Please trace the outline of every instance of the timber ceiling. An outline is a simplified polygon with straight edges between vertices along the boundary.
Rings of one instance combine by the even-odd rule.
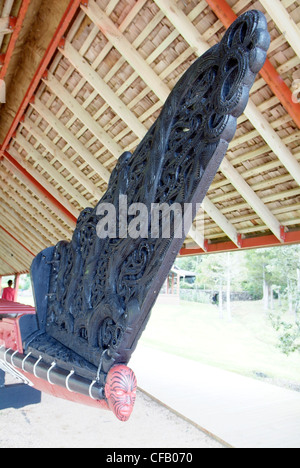
[[[28,271],[34,255],[61,240],[70,240],[79,212],[87,206],[94,206],[105,192],[109,178],[119,156],[126,150],[132,152],[157,118],[168,95],[180,77],[195,59],[220,40],[232,20],[249,9],[259,9],[266,14],[272,40],[265,69],[255,82],[248,107],[238,121],[237,133],[203,203],[203,231],[192,229],[184,244],[186,248],[198,247],[209,251],[210,246],[228,241],[239,247],[245,239],[272,235],[282,241],[288,233],[300,230],[300,103],[300,2],[292,0],[226,0],[89,0],[86,5],[81,2],[63,38],[52,51],[38,79],[23,96],[24,100],[19,111],[5,105],[0,108],[0,120],[11,119],[11,130],[2,135],[0,171],[0,275]],[[8,18],[13,8],[20,7],[20,1],[2,0],[0,4],[0,53],[4,57],[9,44]],[[39,11],[29,9],[26,15],[38,15]]]

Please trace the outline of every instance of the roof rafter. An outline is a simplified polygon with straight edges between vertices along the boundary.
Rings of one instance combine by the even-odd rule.
[[[26,185],[30,182],[31,184],[31,189],[46,205],[50,204],[53,208],[53,212],[59,212],[60,217],[67,225],[72,226],[76,225],[77,216],[74,216],[71,211],[67,208],[68,204],[66,199],[62,200],[61,204],[57,199],[58,192],[56,190],[55,195],[45,189],[45,185],[43,181],[40,183],[37,179],[35,173],[35,177],[30,174],[20,163],[7,152],[5,152],[6,156],[7,157],[3,160],[3,164]],[[17,151],[15,154],[18,157]]]
[[[6,256],[9,261],[13,261],[12,260],[16,261],[16,265],[21,264],[23,270],[27,269],[28,256],[26,256],[25,252],[21,250],[20,246],[4,233],[0,231],[0,241],[2,241],[2,248],[2,252],[8,251],[9,254],[7,255]],[[32,257],[29,259],[32,260]],[[5,246],[4,248],[3,246],[4,244]]]
[[[42,77],[44,72],[52,58],[62,38],[70,24],[79,7],[82,0],[70,0],[70,2],[49,46],[33,78],[31,83],[17,112],[0,150],[0,155],[5,155],[5,152],[14,133],[37,87]],[[24,6],[30,2],[30,0],[24,0]]]
[[[108,135],[93,118],[66,89],[51,73],[47,73],[47,78],[43,80],[47,86],[51,89],[75,116],[79,119],[112,154],[117,160],[120,155],[121,149],[117,143]]]
[[[0,35],[6,34],[10,34],[14,31],[13,30],[9,28],[10,18],[8,17],[3,17],[5,18],[0,18]]]
[[[34,195],[28,189],[28,185],[27,187],[23,184],[15,177],[7,177],[8,173],[6,170],[0,173],[1,188],[5,194],[7,194],[17,202],[22,207],[24,203],[35,209],[36,215],[41,217],[41,221],[46,228],[51,232],[54,233],[57,238],[61,239],[62,236],[69,238],[71,234],[71,230],[64,225],[58,219],[53,212],[50,211],[49,206],[45,206],[40,199],[36,199]],[[5,169],[3,165],[1,168]],[[34,247],[32,247],[33,251]]]
[[[37,217],[35,211],[31,205],[22,203],[20,205],[20,199],[16,199],[12,198],[11,194],[8,190],[5,194],[6,205],[3,209],[7,211],[8,214],[10,210],[13,210],[16,215],[16,222],[19,218],[19,220],[26,218],[26,222],[19,222],[21,223],[23,231],[27,225],[27,230],[30,235],[29,239],[32,238],[31,236],[36,234],[35,242],[39,242],[40,238],[40,234],[45,239],[49,239],[49,241],[53,243],[57,243],[60,239],[57,233],[52,231],[48,231],[46,226],[42,217]],[[34,231],[30,230],[32,225],[34,227]],[[4,199],[2,199],[3,205],[4,203]]]
[[[5,1],[2,12],[2,17],[9,17],[11,14],[12,9],[14,1],[15,0],[5,0]],[[1,47],[3,42],[4,36],[4,35],[2,32],[0,35],[0,47]]]
[[[0,255],[0,259],[2,264],[3,262],[8,268],[9,266],[10,270],[3,270],[3,265],[1,265],[1,272],[2,270],[1,276],[9,276],[12,274],[18,273],[20,271],[20,267],[18,264],[18,269],[17,269],[11,265],[11,264],[7,262],[7,259],[5,259],[6,255],[1,256],[1,252]]]
[[[3,247],[2,248],[0,243],[0,259],[12,270],[11,273],[16,273],[20,271],[20,267],[22,267],[18,261],[18,263],[12,258],[7,259],[7,253]],[[8,261],[9,259],[9,263]]]
[[[31,262],[33,257],[27,253],[14,239],[1,229],[0,234],[0,239],[2,242],[1,248],[3,253],[6,252],[6,257],[8,261],[16,264],[16,267],[20,262],[22,269],[26,270],[28,263],[28,257]],[[7,255],[10,250],[14,254]],[[5,247],[2,247],[4,243]]]
[[[261,3],[284,35],[286,39],[294,50],[297,56],[300,58],[300,32],[297,26],[291,17],[282,3],[278,0],[272,0],[271,4],[269,0],[260,0]]]
[[[96,159],[84,145],[81,141],[77,139],[75,135],[63,125],[63,124],[37,97],[31,105],[53,128],[65,141],[69,143],[72,148],[102,177],[105,182],[108,182],[110,175],[109,171]]]
[[[170,89],[163,81],[153,70],[137,51],[133,45],[132,46],[122,33],[98,6],[94,1],[90,1],[87,7],[81,6],[83,10],[98,27],[101,32],[105,35],[110,42],[122,55],[156,95],[164,104],[170,93]],[[209,210],[215,221],[221,223],[220,227],[224,227],[225,231],[234,242],[239,246],[238,234],[233,226],[215,206],[214,207],[208,198],[204,200],[204,204]],[[193,226],[189,234],[201,247],[205,247],[205,240],[203,234]],[[141,137],[147,133],[145,128]],[[76,62],[79,63],[79,58]]]
[[[233,242],[240,247],[241,241],[239,234],[233,225],[221,212],[212,202],[207,195],[204,199],[202,206],[204,210],[216,223]]]
[[[249,103],[244,113],[266,141],[273,151],[277,154],[281,161],[287,168],[296,181],[300,184],[300,165],[292,154],[277,135],[271,126],[258,110],[253,102],[249,99]],[[278,239],[282,239],[280,224],[268,209],[260,200],[251,188],[229,162],[226,158],[221,166],[221,170],[226,177],[230,176],[230,181],[235,187],[239,187],[239,191],[253,209],[262,216],[262,220],[268,220],[267,224]],[[200,56],[209,49],[209,45],[202,39],[201,35],[182,10],[181,10],[169,0],[155,0],[156,3],[162,10],[176,28],[190,45],[195,48],[196,53]]]
[[[63,165],[66,169],[81,185],[85,187],[88,191],[97,201],[103,196],[103,192],[95,186],[89,178],[81,171],[77,167],[51,139],[36,126],[36,124],[26,117],[22,123],[22,126],[37,140],[38,144],[40,144],[58,161]]]
[[[188,234],[194,241],[195,243],[205,251],[207,250],[207,241],[204,236],[202,232],[202,230],[197,229],[197,228],[193,223]]]
[[[259,132],[262,137],[269,146],[270,148],[278,157],[287,170],[298,184],[300,185],[300,165],[295,157],[280,138],[264,116],[260,112],[252,101],[250,100],[245,111],[245,113],[252,124]]]
[[[3,216],[1,219],[1,225],[9,232],[13,232],[17,240],[25,244],[37,254],[42,250],[47,247],[44,241],[40,238],[38,239],[33,236],[32,233],[27,231],[26,227],[22,227],[20,230],[20,225],[19,221],[17,217],[13,216],[8,220],[7,215],[9,210],[5,212],[5,219]],[[21,231],[22,228],[22,233]]]
[[[17,240],[23,244],[29,249],[33,252],[37,253],[42,250],[46,246],[41,236],[38,237],[30,231],[28,231],[25,225],[20,226],[20,219],[12,210],[10,211],[9,207],[4,205],[3,208],[3,215],[0,222],[1,226],[9,232],[13,232]]]
[[[239,192],[247,202],[267,225],[274,234],[279,240],[283,241],[282,235],[282,231],[281,226],[279,222],[276,218],[261,200],[238,172],[230,163],[225,157],[221,165],[221,170],[225,176]]]
[[[257,108],[251,99],[250,99],[244,113],[272,150],[278,157],[286,168],[297,182],[300,186],[300,165],[293,155],[280,139],[272,127]],[[209,45],[201,37],[200,33],[180,9],[171,2],[171,0],[155,0],[158,6],[163,10],[166,15],[190,45],[195,48],[196,53],[200,56],[209,49]]]
[[[27,161],[25,159],[13,146],[10,149],[10,155],[15,161],[10,161],[4,160],[3,164],[10,168],[11,171],[15,174],[16,172],[15,167],[11,166],[16,163],[23,168],[23,176],[22,180],[24,181],[25,173],[26,172],[32,176],[44,189],[46,191],[51,195],[53,199],[55,198],[59,203],[63,204],[74,217],[78,216],[78,210],[67,200],[63,196],[52,184]]]
[[[76,50],[67,40],[62,48],[59,49],[61,53],[65,56],[74,67],[106,101],[113,110],[118,115],[141,140],[145,134],[145,127],[116,95],[100,76]]]
[[[300,104],[293,101],[292,96],[292,92],[283,80],[280,75],[273,66],[271,62],[267,59],[264,66],[260,72],[260,74],[265,81],[270,87],[273,92],[277,97],[298,126],[300,129]],[[206,0],[206,1],[215,14],[227,29],[237,18],[237,16],[226,0]],[[274,7],[272,1],[272,9]]]
[[[0,71],[0,80],[4,79],[7,73],[10,61],[13,55],[18,38],[22,28],[23,23],[29,7],[31,0],[23,0],[19,10],[17,19],[14,28],[12,28],[12,34],[5,56],[3,65]],[[7,11],[10,11],[12,5],[9,3],[7,6]],[[2,37],[1,40],[2,43]],[[3,35],[3,30],[2,33]]]
[[[78,203],[80,207],[85,208],[87,201],[76,189],[74,189],[73,185],[68,182],[65,177],[60,174],[49,162],[46,158],[41,155],[37,150],[33,148],[31,144],[19,133],[15,138],[14,141],[20,145],[21,149],[23,148],[29,156],[35,160],[50,176],[55,182],[59,185]]]
[[[30,255],[35,256],[33,252],[32,252],[22,243],[14,236],[2,226],[0,224],[0,229],[3,231],[13,239],[20,245],[21,245],[21,247],[27,251]]]
[[[21,207],[16,203],[11,200],[4,205],[4,200],[0,200],[2,201],[2,208],[6,215],[11,217],[18,226],[22,225],[23,230],[26,230],[27,234],[32,237],[35,242],[43,247],[44,244],[43,239],[47,239],[49,236],[49,241],[53,243],[57,243],[57,239],[52,235],[48,235],[46,230],[44,226],[34,218],[32,218],[32,214],[28,211],[28,207],[23,206]]]
[[[125,151],[133,152],[157,117],[171,90],[190,64],[219,40],[224,26],[228,27],[244,11],[253,7],[263,11],[266,0],[231,0],[203,0],[196,2],[180,2],[168,0],[107,1],[89,0],[89,4],[81,6],[82,0],[72,0],[50,45],[38,68],[0,151],[4,158],[0,165],[0,199],[3,206],[2,226],[35,254],[62,239],[70,240],[79,213],[84,206],[94,206],[104,194],[111,173],[120,155]],[[294,47],[270,10],[267,16],[272,40],[265,67],[251,90],[252,101],[238,121],[237,135],[229,145],[228,154],[208,191],[186,240],[186,245],[192,247],[197,243],[207,254],[222,248],[244,248],[252,245],[251,240],[272,232],[277,245],[300,227],[300,205],[297,201],[300,194],[299,152],[300,132],[296,130],[294,122],[300,124],[300,105],[292,102],[289,86],[297,77],[300,58],[294,54]],[[280,0],[282,5],[299,29],[300,11],[293,0]],[[18,269],[29,268],[29,258],[21,254],[22,265]],[[9,141],[12,155],[5,154]],[[10,15],[2,13],[2,23]],[[172,7],[168,14],[163,10]]]
[[[126,38],[95,2],[96,1],[90,0],[87,7],[80,5],[83,10],[98,27],[111,43],[121,54],[132,67],[133,69],[137,71],[146,84],[152,89],[155,89],[155,93],[162,103],[164,103],[170,94],[170,89],[160,79],[151,67],[146,62],[136,49]]]

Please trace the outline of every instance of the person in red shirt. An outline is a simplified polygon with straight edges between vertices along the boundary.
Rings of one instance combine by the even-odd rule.
[[[2,298],[3,299],[5,300],[14,302],[15,296],[15,290],[12,286],[13,284],[12,280],[9,280],[8,283],[8,287],[3,289]],[[1,368],[0,371],[0,389],[5,387],[5,373]],[[5,315],[1,315],[0,318],[0,320],[5,317]]]
[[[2,298],[3,299],[5,300],[14,302],[15,295],[15,291],[12,287],[13,282],[11,281],[13,280],[9,280],[8,283],[8,287],[3,289]]]

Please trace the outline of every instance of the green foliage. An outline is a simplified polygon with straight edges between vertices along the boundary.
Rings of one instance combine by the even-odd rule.
[[[246,275],[246,281],[244,284],[245,290],[252,294],[255,299],[263,299],[263,288],[264,280],[268,284],[272,284],[272,274],[269,270],[268,267],[271,263],[276,257],[276,253],[275,249],[259,249],[257,250],[253,250],[246,252],[245,257],[245,264],[247,272]]]
[[[198,256],[192,256],[190,257],[178,258],[175,263],[179,268],[187,271],[196,272],[199,265],[202,261],[204,257]]]
[[[244,252],[224,253],[179,259],[176,263],[180,268],[196,272],[195,287],[210,290],[219,290],[221,286],[225,290],[228,273],[230,277],[231,291],[248,291],[252,300],[258,300],[265,299],[265,306],[270,309],[274,308],[274,300],[277,299],[276,314],[272,314],[271,322],[278,335],[278,345],[282,352],[286,354],[293,353],[300,350],[300,339],[299,322],[297,315],[300,311],[300,245],[284,246],[273,248],[266,248]]]
[[[193,283],[189,283],[185,281],[182,281],[180,287],[182,289],[194,289],[194,285]]]
[[[199,265],[197,269],[197,274],[196,283],[200,285],[205,284],[208,289],[213,289],[217,288],[219,284],[224,282],[225,269],[222,254],[203,256],[202,261]]]
[[[20,289],[25,290],[29,290],[31,286],[31,282],[30,275],[28,274],[26,275],[22,275],[20,279]]]
[[[283,320],[281,315],[270,314],[270,318],[273,328],[278,332],[279,336],[279,342],[278,347],[282,352],[288,356],[293,353],[300,350],[300,321],[293,323]]]
[[[262,283],[255,281],[250,281],[246,279],[246,280],[243,281],[241,286],[243,290],[249,293],[251,297],[252,300],[262,300],[263,296],[263,290]]]

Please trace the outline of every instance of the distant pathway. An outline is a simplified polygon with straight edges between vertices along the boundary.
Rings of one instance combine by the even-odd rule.
[[[300,393],[281,388],[233,373],[163,352],[157,351],[139,344],[129,364],[136,374],[139,387],[163,403],[235,448],[300,448]]]

